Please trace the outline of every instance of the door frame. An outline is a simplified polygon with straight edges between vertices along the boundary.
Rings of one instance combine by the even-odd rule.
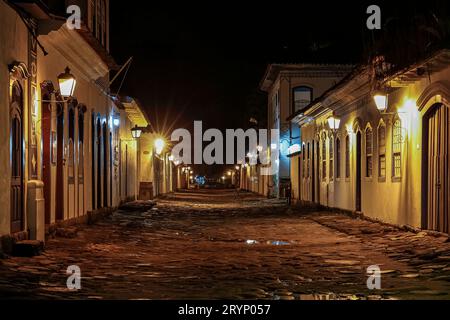
[[[25,226],[24,203],[24,195],[25,163],[24,120],[24,92],[19,81],[16,80],[11,83],[11,93],[14,92],[13,87],[16,87],[19,92],[19,101],[12,100],[14,98],[10,93],[9,110],[10,136],[10,163],[11,173],[10,171],[11,180],[9,188],[11,193],[10,198],[10,228],[12,234],[23,231]],[[20,136],[19,140],[20,153],[18,157],[20,160],[20,176],[18,177],[19,181],[19,199],[16,204],[20,207],[19,212],[19,220],[14,220],[14,197],[12,193],[13,181],[12,177],[13,171],[13,129],[12,124],[14,118],[18,118],[20,125]]]
[[[356,170],[355,179],[356,177],[355,186],[356,190],[355,191],[355,211],[360,212],[362,211],[362,134],[361,130],[357,130],[356,133]]]
[[[428,156],[429,152],[429,122],[430,118],[434,115],[437,110],[442,107],[447,107],[443,102],[438,102],[431,105],[424,114],[422,118],[422,182],[421,180],[423,191],[422,189],[421,204],[421,216],[422,220],[421,225],[422,229],[427,230],[430,228],[428,223],[430,212],[428,212],[428,182],[430,165]],[[447,212],[447,224],[449,224],[448,220],[450,217],[450,212]]]

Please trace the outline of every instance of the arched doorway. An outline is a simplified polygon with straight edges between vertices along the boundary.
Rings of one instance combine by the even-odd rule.
[[[449,199],[450,193],[450,171],[449,167],[450,163],[449,159],[450,147],[450,131],[449,127],[450,113],[449,107],[441,103],[437,103],[430,108],[423,117],[423,170],[422,185],[425,189],[423,190],[422,207],[422,228],[446,233],[450,233],[450,203]]]
[[[23,158],[24,154],[23,129],[23,92],[20,85],[17,81],[12,84],[10,100],[10,123],[11,127],[10,131],[11,161],[11,202],[10,206],[11,212],[11,233],[22,232],[24,227],[23,192],[24,191],[23,184],[24,162]]]

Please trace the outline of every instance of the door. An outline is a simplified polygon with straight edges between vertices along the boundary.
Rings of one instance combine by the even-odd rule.
[[[356,137],[356,198],[355,196],[356,202],[356,211],[361,213],[362,209],[362,192],[361,188],[362,170],[361,166],[362,164],[362,135],[360,131],[358,131]]]
[[[56,198],[56,220],[64,220],[64,168],[65,164],[64,155],[64,107],[62,104],[58,104],[57,130],[57,144],[57,174],[56,183],[57,187]]]
[[[450,192],[449,147],[450,139],[449,120],[450,116],[448,107],[442,104],[435,104],[427,113],[424,118],[424,169],[424,173],[423,184],[426,188],[427,192],[423,196],[423,228],[446,233],[450,233],[449,208],[450,203],[449,198]]]
[[[42,129],[43,151],[43,176],[44,188],[45,210],[45,223],[50,225],[52,212],[51,205],[53,198],[51,184],[52,155],[53,145],[52,140],[56,134],[52,134],[51,125],[51,105],[47,102],[42,104]],[[43,100],[49,101],[51,98],[48,96],[43,96]]]
[[[107,125],[106,121],[103,125],[102,138],[103,136],[103,146],[102,150],[103,158],[103,206],[104,208],[108,207],[108,152],[108,140],[107,129]]]
[[[102,131],[101,126],[100,119],[97,119],[97,139],[96,143],[97,149],[96,155],[97,165],[97,169],[96,190],[96,195],[97,209],[103,208],[102,207],[102,190],[101,186],[102,178],[101,180],[102,169],[101,171],[102,165]]]
[[[11,106],[10,119],[11,129],[10,134],[11,156],[11,201],[10,205],[11,215],[11,233],[16,233],[24,230],[23,195],[24,190],[23,185],[23,165],[24,163],[23,158],[24,152],[23,148],[24,144],[23,139],[23,120],[22,116],[23,108],[23,95],[19,83],[15,83],[12,85],[11,96]]]

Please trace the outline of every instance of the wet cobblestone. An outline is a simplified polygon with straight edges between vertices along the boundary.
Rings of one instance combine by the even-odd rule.
[[[309,213],[287,208],[282,201],[262,199],[250,194],[241,194],[238,200],[234,192],[211,191],[177,193],[158,200],[156,206],[150,206],[144,210],[119,210],[104,220],[93,225],[76,227],[74,237],[57,237],[48,241],[44,254],[33,258],[12,258],[0,260],[0,297],[4,299],[211,299],[373,299],[400,299],[404,298],[450,299],[450,244],[447,237],[438,237],[402,231],[395,228],[328,212]],[[72,265],[80,266],[82,275],[81,290],[69,291],[66,286],[66,268]],[[366,269],[372,265],[379,265],[382,271],[381,290],[368,291]]]

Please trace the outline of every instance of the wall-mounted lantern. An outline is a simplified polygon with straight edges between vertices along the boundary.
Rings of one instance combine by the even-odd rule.
[[[333,115],[334,116],[330,116],[327,120],[329,127],[332,131],[336,131],[339,130],[341,120],[335,116]]]
[[[76,87],[76,83],[77,83],[75,78],[70,72],[70,68],[66,66],[65,72],[61,74],[58,76],[58,80],[61,96],[65,98],[69,98],[73,96]]]
[[[387,93],[383,91],[378,90],[373,93],[373,98],[375,103],[378,110],[382,113],[386,112],[388,108],[388,97]]]
[[[142,129],[140,128],[136,125],[135,127],[131,129],[132,135],[132,137],[136,139],[140,138],[142,133]]]

